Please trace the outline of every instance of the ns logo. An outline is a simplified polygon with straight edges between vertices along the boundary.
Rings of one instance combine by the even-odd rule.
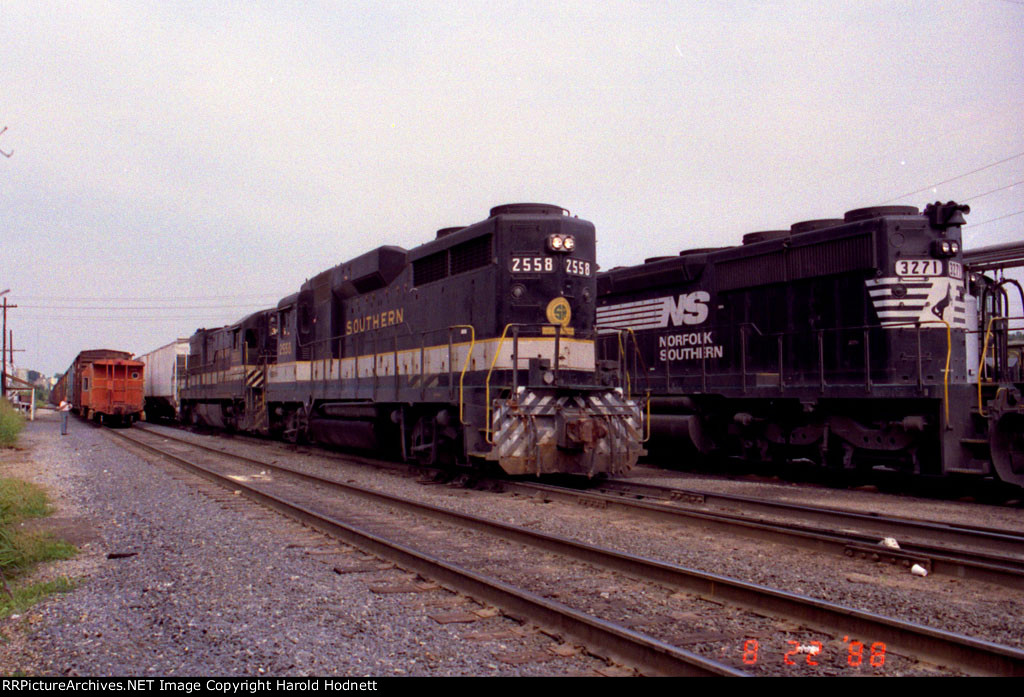
[[[706,291],[696,291],[688,294],[680,295],[677,300],[670,296],[663,298],[663,304],[661,318],[661,327],[668,327],[670,322],[673,326],[702,324],[707,318],[709,313],[708,303],[711,295]]]

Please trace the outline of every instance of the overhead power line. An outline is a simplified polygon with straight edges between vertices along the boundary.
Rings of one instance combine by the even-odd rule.
[[[970,202],[996,192],[1012,188],[1020,184],[1024,184],[1024,180],[1023,180],[979,194],[972,196],[963,198],[963,202]]]
[[[233,304],[211,305],[179,305],[157,306],[127,306],[99,305],[95,306],[77,305],[39,305],[25,304],[20,307],[35,309],[78,310],[121,311],[160,310],[176,311],[194,309],[228,309],[251,308],[255,311],[268,307],[264,304]]]
[[[213,322],[226,325],[233,322],[226,321],[224,315],[216,316],[113,316],[45,315],[32,315],[26,314],[22,318],[38,323],[50,321],[118,321],[126,323],[139,322],[166,322],[170,321]]]
[[[989,164],[957,176],[935,183],[914,191],[906,193],[891,199],[882,202],[882,205],[888,204],[910,196],[930,190],[934,188],[963,178],[1024,156],[1024,151],[1001,160]]]
[[[87,302],[181,302],[215,300],[234,300],[251,299],[253,303],[258,304],[265,302],[275,302],[284,296],[273,294],[248,294],[226,295],[186,296],[146,296],[126,297],[98,296],[92,297],[78,296],[26,295],[18,293],[18,300],[41,301]]]
[[[1018,215],[1024,214],[1024,209],[1016,212],[1005,215],[999,217],[976,223],[970,223],[970,227],[974,228],[993,222]]]

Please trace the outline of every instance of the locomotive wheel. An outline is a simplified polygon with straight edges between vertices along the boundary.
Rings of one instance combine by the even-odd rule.
[[[1024,486],[1024,415],[1016,413],[1009,413],[1004,415],[991,426],[990,445],[993,464],[1000,479],[1004,482],[1018,486]]]
[[[460,463],[460,452],[461,442],[458,430],[450,426],[449,421],[451,417],[447,410],[442,409],[438,412],[422,415],[418,418],[410,436],[409,458],[422,465],[455,465]]]
[[[417,419],[410,435],[410,458],[421,465],[434,465],[436,460],[436,452],[434,420],[431,416],[422,416]]]
[[[304,409],[300,408],[292,409],[288,411],[284,419],[284,427],[282,436],[285,441],[290,443],[297,444],[307,442],[308,424],[308,418]]]

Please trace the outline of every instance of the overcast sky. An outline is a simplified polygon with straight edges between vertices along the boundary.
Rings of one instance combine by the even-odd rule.
[[[0,290],[8,288],[17,365],[50,373],[63,371],[80,349],[107,347],[144,353],[204,326],[221,326],[295,291],[306,278],[381,244],[414,247],[431,239],[437,228],[481,221],[493,205],[524,200],[558,204],[597,225],[599,262],[604,269],[694,247],[738,244],[743,234],[884,203],[970,202],[968,248],[1024,238],[1024,1],[1000,0],[553,2],[206,1],[156,2],[3,0],[0,12],[0,149],[14,155],[0,159]]]

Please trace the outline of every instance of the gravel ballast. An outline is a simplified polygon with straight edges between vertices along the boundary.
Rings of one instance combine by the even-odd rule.
[[[55,676],[320,675],[359,676],[592,675],[605,664],[586,655],[551,658],[554,640],[455,594],[422,582],[423,592],[384,594],[371,592],[370,585],[411,581],[415,578],[228,492],[127,452],[102,431],[72,418],[69,436],[60,437],[57,415],[45,412],[22,434],[22,449],[2,454],[3,475],[31,479],[48,488],[58,510],[50,527],[79,544],[79,557],[41,569],[38,576],[66,575],[76,579],[76,588],[1,622],[0,672]],[[483,617],[472,623],[440,624],[429,615],[476,611]],[[374,568],[365,573],[336,573],[345,568]]]
[[[270,461],[303,467],[364,486],[552,534],[564,536],[750,582],[839,603],[846,606],[1018,648],[1023,648],[1024,592],[984,583],[938,576],[917,578],[903,568],[763,542],[666,522],[654,522],[612,510],[602,510],[527,497],[440,486],[421,486],[416,479],[358,464],[350,464],[312,449],[308,455],[298,454],[284,446],[246,439],[225,441],[201,435],[175,432],[175,436],[184,437]],[[1021,521],[1024,511],[979,505],[911,499],[869,492],[816,490],[803,494],[806,501],[823,503],[840,497],[859,509],[941,518],[945,510],[982,524],[1013,526]],[[732,490],[754,496],[795,488],[752,482],[735,482]],[[780,656],[789,646],[779,637],[766,638]],[[859,638],[871,644],[872,637]]]

